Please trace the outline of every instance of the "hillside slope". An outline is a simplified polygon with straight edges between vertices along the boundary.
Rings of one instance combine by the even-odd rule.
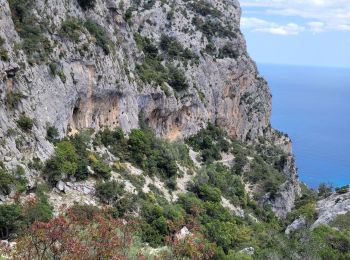
[[[262,200],[266,204],[270,204],[277,215],[284,217],[291,209],[299,187],[289,139],[271,129],[269,122],[271,110],[271,95],[266,82],[258,73],[255,65],[247,53],[244,39],[239,28],[241,10],[238,2],[225,0],[217,1],[97,1],[93,7],[86,1],[48,1],[10,0],[1,2],[1,58],[0,62],[1,72],[0,89],[2,104],[0,108],[1,122],[0,135],[3,141],[0,150],[5,164],[10,170],[21,164],[32,186],[36,184],[32,181],[37,174],[26,166],[34,157],[45,161],[53,152],[53,146],[46,138],[48,130],[57,129],[61,138],[88,128],[96,131],[105,127],[114,128],[119,125],[127,134],[131,129],[139,127],[140,114],[158,136],[172,141],[193,135],[210,122],[222,127],[230,136],[247,143],[257,144],[263,139],[280,148],[286,155],[281,170],[287,181],[277,195],[272,197],[267,194]]]

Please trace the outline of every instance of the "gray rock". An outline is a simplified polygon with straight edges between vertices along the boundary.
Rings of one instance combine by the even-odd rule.
[[[191,233],[186,226],[184,227],[175,235],[177,239],[183,239],[187,237],[187,236],[191,234]]]
[[[4,156],[4,160],[5,162],[9,162],[13,159],[12,158],[8,156]]]
[[[250,255],[254,255],[255,251],[256,250],[252,247],[249,247],[245,248],[241,250],[240,249],[240,253],[242,253],[252,256]]]
[[[286,233],[287,235],[300,229],[306,226],[306,222],[305,218],[301,216],[302,217],[300,217],[293,221],[293,223],[288,226],[285,231],[285,235]]]
[[[66,184],[62,181],[61,180],[56,184],[56,188],[61,192],[65,192]]]
[[[333,193],[333,194],[326,198],[317,202],[316,210],[318,214],[318,218],[317,219],[311,227],[312,229],[318,226],[323,224],[327,224],[333,220],[339,215],[345,214],[349,212],[350,212],[350,192],[347,193],[343,194],[341,194]]]

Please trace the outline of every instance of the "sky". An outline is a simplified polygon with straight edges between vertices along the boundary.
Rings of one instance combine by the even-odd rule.
[[[314,66],[339,67],[346,67],[350,68],[350,0],[240,0],[242,11],[241,27],[246,39],[249,53],[256,62],[260,63],[283,64]]]

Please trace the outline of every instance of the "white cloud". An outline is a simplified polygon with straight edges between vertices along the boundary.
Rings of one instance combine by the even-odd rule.
[[[320,33],[325,31],[325,24],[323,22],[313,21],[314,22],[310,22],[308,23],[309,29],[310,31],[314,33]]]
[[[257,9],[261,13],[280,16],[291,16],[300,17],[306,19],[309,30],[315,33],[319,33],[325,31],[350,31],[350,0],[240,0],[242,6],[248,10],[256,7],[260,7]]]
[[[305,28],[294,23],[289,23],[285,25],[280,25],[276,23],[253,17],[242,17],[241,24],[243,28],[249,29],[253,31],[260,32],[264,32],[279,35],[296,35],[305,30]]]

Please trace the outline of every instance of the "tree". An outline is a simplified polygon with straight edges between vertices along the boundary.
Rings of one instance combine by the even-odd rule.
[[[105,203],[110,204],[119,198],[119,197],[123,192],[124,188],[124,184],[119,183],[114,180],[110,181],[97,183],[95,187],[96,192],[95,190],[96,195],[101,201]]]
[[[15,231],[18,225],[18,221],[20,220],[21,216],[21,212],[20,207],[16,204],[4,204],[0,205],[0,235],[1,239],[7,239],[12,232]]]
[[[181,70],[174,66],[169,66],[168,68],[169,74],[169,78],[168,83],[177,91],[182,91],[187,89],[188,87],[187,79],[186,78],[185,73]]]
[[[332,194],[333,186],[331,184],[321,183],[318,188],[318,196],[322,198],[328,197],[328,196]]]
[[[74,215],[74,211],[68,210],[66,215],[60,215],[54,218],[47,223],[38,221],[34,222],[24,233],[21,237],[16,240],[17,244],[15,249],[12,253],[14,259],[52,259],[52,255],[57,259],[136,259],[136,255],[142,255],[135,248],[132,249],[134,232],[137,226],[136,222],[114,219],[104,212],[101,211],[90,219],[83,222]]]

